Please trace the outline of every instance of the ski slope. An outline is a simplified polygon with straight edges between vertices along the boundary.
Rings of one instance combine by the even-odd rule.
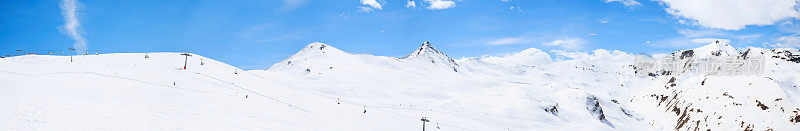
[[[428,130],[702,130],[708,129],[717,130],[798,130],[800,93],[797,88],[800,65],[800,49],[769,49],[751,48],[747,51],[739,51],[726,43],[713,43],[699,48],[658,55],[684,62],[702,62],[724,56],[765,57],[765,74],[756,76],[725,76],[692,72],[664,74],[660,72],[649,72],[657,75],[642,77],[637,74],[634,54],[600,49],[590,52],[543,51],[533,48],[502,56],[489,56],[452,59],[425,41],[419,48],[403,57],[392,57],[350,53],[322,43],[312,43],[266,70],[244,70],[195,54],[187,59],[187,70],[182,69],[185,57],[177,53],[125,53],[75,56],[71,63],[68,56],[28,55],[0,59],[0,130],[45,130],[49,129],[100,130],[315,130],[421,130],[423,116],[430,120],[424,127]],[[569,59],[556,61],[550,57],[560,57]],[[693,56],[682,55],[691,50]],[[688,67],[679,71],[694,70]]]

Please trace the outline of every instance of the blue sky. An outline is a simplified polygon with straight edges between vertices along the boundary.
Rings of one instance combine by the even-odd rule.
[[[178,52],[187,51],[222,61],[244,69],[264,69],[296,52],[311,42],[323,42],[348,52],[399,57],[411,52],[424,41],[430,41],[440,50],[454,58],[507,54],[530,48],[538,48],[546,51],[555,50],[586,51],[597,49],[618,50],[638,54],[657,53],[692,48],[702,45],[710,39],[727,39],[736,47],[798,47],[800,40],[798,0],[771,0],[747,2],[711,3],[700,1],[662,0],[435,0],[413,0],[413,7],[408,0],[184,0],[11,0],[0,0],[0,54],[14,54],[17,49],[42,53],[80,46],[90,52],[111,53],[136,52]],[[76,45],[82,38],[86,46]]]

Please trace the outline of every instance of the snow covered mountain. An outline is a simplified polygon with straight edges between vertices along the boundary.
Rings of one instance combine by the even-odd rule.
[[[800,77],[800,62],[791,61],[800,57],[796,53],[800,51],[796,49],[769,49],[751,48],[742,53],[739,52],[726,43],[719,41],[705,46],[690,50],[674,52],[666,57],[671,60],[678,60],[677,72],[662,71],[661,75],[655,78],[654,84],[646,91],[639,96],[630,99],[633,105],[641,111],[651,114],[654,123],[663,123],[664,128],[673,128],[677,130],[702,130],[709,129],[740,130],[797,130],[800,107],[797,102],[799,94],[797,84]],[[749,72],[738,72],[741,74],[722,74],[731,72],[724,70],[726,65],[738,69],[749,66],[754,67],[756,74],[746,74]],[[719,63],[720,60],[728,60],[723,63]],[[714,63],[721,64],[715,67]]]
[[[656,68],[649,68],[637,64],[641,58],[650,57],[600,49],[589,52],[543,51],[533,48],[502,56],[489,56],[452,59],[428,42],[423,42],[420,47],[402,58],[349,53],[323,43],[312,43],[291,56],[265,70],[244,71],[233,66],[194,54],[188,58],[188,69],[182,70],[185,56],[176,53],[138,53],[83,55],[75,57],[75,62],[69,62],[68,56],[29,55],[0,59],[0,130],[44,129],[153,129],[172,130],[176,129],[309,130],[420,130],[423,116],[429,121],[425,126],[426,130],[722,130],[800,130],[800,90],[796,87],[800,81],[800,50],[751,48],[740,52],[723,40],[697,48],[653,56]],[[750,65],[763,65],[761,70],[731,74],[727,67],[734,69],[752,69]],[[566,60],[553,61],[552,56],[570,58]]]

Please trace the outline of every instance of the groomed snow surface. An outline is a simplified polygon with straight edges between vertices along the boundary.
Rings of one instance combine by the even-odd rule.
[[[800,90],[797,86],[800,82],[800,49],[768,49],[752,48],[740,52],[726,43],[715,42],[699,48],[658,55],[684,62],[703,62],[714,58],[727,56],[739,59],[765,58],[763,75],[719,75],[704,73],[695,73],[688,67],[672,72],[636,72],[635,54],[600,49],[590,52],[552,51],[548,53],[533,48],[503,56],[489,56],[452,59],[426,42],[410,54],[399,58],[349,53],[323,43],[312,43],[295,54],[265,70],[244,70],[195,54],[188,58],[187,70],[183,69],[185,56],[178,53],[127,53],[74,56],[72,63],[69,56],[27,55],[0,59],[0,130],[231,130],[422,130],[424,117],[430,121],[424,124],[427,130],[708,130],[800,130]],[[568,58],[552,61],[551,57]],[[636,73],[650,73],[643,77]]]

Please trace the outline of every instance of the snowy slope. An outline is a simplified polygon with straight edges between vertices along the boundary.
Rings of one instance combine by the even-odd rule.
[[[323,43],[312,43],[291,56],[265,70],[244,71],[232,66],[194,54],[188,58],[188,70],[182,70],[184,57],[178,53],[135,53],[88,55],[75,56],[75,62],[69,62],[69,56],[29,55],[0,59],[0,130],[50,129],[149,129],[172,130],[178,129],[259,130],[420,130],[423,116],[431,121],[425,125],[428,130],[713,130],[741,130],[745,129],[766,130],[798,130],[800,119],[800,92],[797,88],[800,62],[800,49],[767,49],[751,48],[746,51],[739,51],[724,42],[717,42],[701,47],[668,54],[655,55],[683,65],[678,69],[638,72],[635,63],[638,56],[624,52],[599,49],[591,52],[543,51],[533,48],[502,56],[487,56],[452,59],[426,41],[418,48],[402,58],[349,53]],[[728,58],[741,60],[764,58],[764,73],[759,75],[720,75],[721,69],[704,70],[697,68],[714,61]],[[554,61],[550,57],[569,58],[565,60]]]
[[[717,42],[699,48],[685,51],[679,51],[666,56],[680,63],[692,63],[678,70],[679,73],[662,73],[656,78],[656,82],[646,91],[639,96],[632,98],[633,106],[646,113],[653,115],[652,120],[658,128],[665,129],[690,130],[720,129],[725,130],[796,130],[800,127],[796,124],[800,118],[800,102],[797,84],[800,83],[800,62],[791,60],[800,58],[797,54],[800,50],[794,49],[769,49],[752,48],[740,53],[724,42]],[[717,68],[708,69],[704,68],[712,61],[726,58],[737,60],[763,59],[763,74],[725,75],[720,75],[721,71]],[[731,63],[738,67],[748,63]]]
[[[421,115],[436,119],[430,121],[438,123],[441,128],[452,130],[460,130],[456,127],[469,125],[472,130],[494,130],[499,128],[486,126],[472,120],[440,112],[399,108],[385,105],[369,105],[359,101],[345,100],[337,101],[336,97],[270,81],[270,76],[261,76],[242,71],[229,65],[196,55],[189,58],[189,70],[181,70],[184,57],[176,53],[150,53],[148,58],[144,58],[145,54],[112,54],[77,56],[75,62],[70,63],[68,56],[51,56],[31,55],[9,58],[0,60],[0,98],[0,128],[5,130],[42,129],[156,129],[164,130],[185,129],[194,129],[307,130],[333,129],[342,130],[415,130],[419,128]]]
[[[573,128],[588,129],[604,128],[609,129],[637,129],[642,127],[634,124],[646,125],[634,116],[623,115],[624,106],[611,101],[616,101],[615,94],[629,92],[618,85],[628,83],[616,79],[629,79],[633,77],[632,66],[622,64],[632,62],[633,56],[622,52],[599,50],[591,54],[584,54],[592,57],[585,60],[574,60],[557,63],[552,63],[547,54],[535,49],[528,50],[502,57],[466,58],[454,61],[436,49],[429,43],[425,43],[417,50],[406,56],[400,58],[359,55],[344,53],[329,54],[318,52],[312,54],[308,49],[324,44],[314,43],[266,71],[251,71],[257,74],[274,75],[285,75],[281,81],[313,90],[351,98],[367,98],[397,105],[405,105],[427,109],[441,109],[452,113],[457,112],[462,116],[474,118],[491,126],[517,130],[522,129],[539,129],[545,127],[549,129],[569,129]],[[596,108],[596,106],[609,106],[600,113],[589,112],[587,108]],[[525,56],[536,58],[535,62],[520,62]],[[315,67],[327,67],[319,72],[315,72]],[[605,56],[613,56],[614,60],[606,60]],[[296,73],[309,68],[310,72]],[[329,45],[325,45],[326,49],[335,50]],[[576,81],[576,79],[586,79],[587,81]],[[492,119],[478,119],[486,116]],[[604,116],[612,113],[615,116]],[[493,59],[488,61],[482,59]]]

